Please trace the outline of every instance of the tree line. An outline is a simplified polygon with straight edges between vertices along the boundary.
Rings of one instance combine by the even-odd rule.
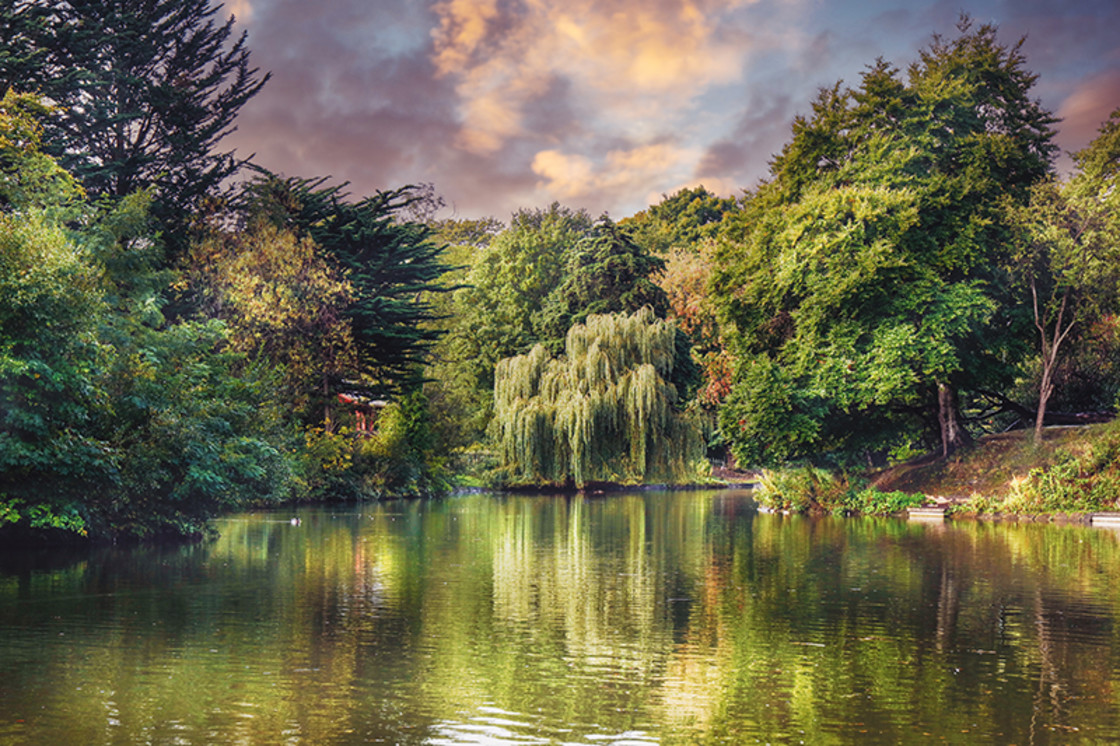
[[[0,241],[0,526],[10,534],[50,530],[106,538],[201,534],[211,516],[234,507],[275,500],[431,492],[443,486],[423,400],[421,367],[438,333],[428,293],[447,269],[429,226],[414,218],[433,197],[422,187],[405,186],[354,199],[322,178],[283,177],[245,163],[219,146],[241,108],[269,79],[250,65],[246,42],[207,0],[155,0],[143,3],[17,2],[1,8],[0,89]],[[379,414],[382,427],[354,438],[353,402]]]
[[[753,468],[806,461],[848,468],[935,449],[947,456],[982,431],[1028,421],[1039,431],[1057,409],[1111,411],[1116,407],[1120,346],[1116,339],[1120,109],[1112,115],[1066,180],[1055,177],[1054,117],[1029,96],[1034,80],[1017,45],[1000,44],[994,28],[962,22],[953,39],[934,38],[904,73],[882,60],[868,67],[857,87],[824,89],[793,128],[766,181],[732,199],[689,187],[619,222],[558,205],[518,210],[507,220],[437,220],[440,199],[429,185],[406,185],[358,197],[323,176],[282,176],[220,149],[240,110],[269,80],[251,65],[246,41],[208,0],[152,0],[139,4],[70,0],[62,3],[16,2],[0,10],[0,446],[0,531],[119,538],[201,534],[215,513],[255,503],[438,493],[463,482],[501,486],[703,481],[714,458]]]
[[[1118,279],[1117,180],[1119,109],[1092,143],[1075,157],[1077,172],[1065,182],[1055,176],[1054,116],[1029,95],[1036,76],[1026,70],[1020,44],[1002,46],[990,24],[975,29],[966,17],[953,40],[936,37],[904,74],[881,59],[867,69],[858,87],[822,90],[809,116],[794,121],[792,139],[774,161],[770,180],[749,194],[716,254],[712,291],[726,340],[739,364],[720,421],[736,455],[746,463],[779,463],[831,454],[838,463],[904,447],[937,449],[944,457],[969,444],[974,433],[1029,417],[1039,438],[1059,375],[1084,381],[1082,390],[1061,404],[1111,410],[1116,404],[1114,317]],[[1096,361],[1062,358],[1063,349],[1077,346]]]

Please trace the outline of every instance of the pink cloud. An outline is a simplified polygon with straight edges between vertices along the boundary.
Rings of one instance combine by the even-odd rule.
[[[1077,86],[1062,102],[1056,113],[1061,120],[1057,140],[1064,151],[1075,152],[1083,148],[1096,137],[1100,127],[1120,105],[1120,69],[1110,69],[1079,82]],[[1068,157],[1059,167],[1070,167]]]
[[[817,88],[844,78],[850,85],[879,54],[904,68],[935,30],[951,36],[958,9],[946,0],[862,4],[847,0],[823,4],[795,0],[228,0],[223,12],[235,11],[248,32],[253,64],[274,75],[263,91],[243,109],[237,131],[225,144],[267,168],[298,176],[332,175],[357,194],[428,181],[464,216],[505,215],[517,208],[566,201],[570,206],[625,216],[684,184],[753,187],[789,136],[793,115],[807,112]],[[977,0],[976,20],[997,22],[1007,42],[1029,32],[1026,67],[1040,76],[1036,94],[1065,120],[1058,127],[1060,147],[1073,151],[1085,145],[1120,98],[1120,53],[1113,21],[1120,19],[1116,0],[1083,0],[1058,8],[1046,0]]]

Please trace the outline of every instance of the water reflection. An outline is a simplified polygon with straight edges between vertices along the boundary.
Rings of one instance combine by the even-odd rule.
[[[1112,579],[1120,566],[1120,544],[1114,531],[1038,525],[942,524],[866,519],[811,519],[756,514],[747,493],[645,493],[596,498],[480,495],[446,500],[242,515],[221,522],[217,541],[180,548],[93,552],[73,558],[0,558],[0,743],[535,743],[948,742],[1056,743],[1120,740],[1116,695],[1118,594]]]

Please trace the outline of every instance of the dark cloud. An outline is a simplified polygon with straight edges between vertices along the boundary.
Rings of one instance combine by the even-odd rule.
[[[1120,69],[1111,69],[1080,82],[1064,100],[1057,113],[1060,119],[1057,141],[1062,151],[1057,163],[1058,174],[1069,174],[1075,165],[1070,155],[1086,146],[1098,135],[1101,126],[1120,105]]]
[[[570,80],[560,76],[552,76],[540,94],[528,101],[524,110],[524,128],[536,139],[546,142],[558,142],[561,138],[578,136],[585,130],[581,121],[581,111],[572,97],[572,85]]]
[[[448,148],[456,133],[452,92],[448,83],[435,78],[430,59],[430,42],[425,25],[418,27],[413,35],[418,44],[399,46],[376,41],[376,23],[384,17],[400,19],[396,12],[410,3],[380,3],[372,7],[362,2],[305,2],[301,0],[277,0],[254,3],[249,31],[253,63],[273,76],[259,95],[244,107],[231,142],[242,154],[255,153],[256,164],[291,175],[310,176],[330,175],[351,182],[353,192],[363,194],[416,181],[434,181],[436,174],[429,160]]]
[[[456,150],[451,150],[444,153],[446,160],[441,166],[438,174],[429,179],[448,202],[448,206],[458,217],[491,216],[504,220],[517,209],[535,205],[525,197],[532,194],[538,180],[529,167],[518,162],[512,166],[503,160]]]
[[[1112,0],[1080,0],[1059,5],[1042,0],[1017,0],[1000,3],[1002,22],[1000,28],[1008,40],[1026,37],[1022,50],[1027,58],[1027,68],[1039,74],[1034,93],[1041,103],[1063,119],[1057,126],[1057,142],[1064,151],[1076,151],[1085,146],[1096,134],[1098,127],[1120,103],[1120,4]],[[1067,172],[1073,163],[1064,155],[1058,162],[1059,172]]]

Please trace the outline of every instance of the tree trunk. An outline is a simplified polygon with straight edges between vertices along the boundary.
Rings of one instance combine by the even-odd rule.
[[[1035,280],[1032,278],[1031,286],[1034,309],[1035,325],[1040,334],[1042,371],[1039,393],[1039,401],[1035,419],[1034,438],[1035,443],[1042,443],[1046,406],[1054,388],[1053,374],[1056,369],[1060,347],[1073,328],[1075,318],[1066,320],[1066,312],[1070,299],[1070,289],[1066,290],[1063,294],[1054,324],[1052,333],[1048,336],[1044,317],[1043,308],[1040,304]]]
[[[1035,443],[1041,443],[1043,438],[1043,430],[1047,405],[1049,399],[1053,391],[1053,367],[1048,360],[1044,360],[1039,393],[1039,400],[1036,414],[1034,430],[1034,439]]]
[[[958,402],[955,390],[945,383],[938,383],[938,420],[941,432],[942,450],[942,457],[946,458],[957,450],[972,443],[972,439],[961,423]]]

